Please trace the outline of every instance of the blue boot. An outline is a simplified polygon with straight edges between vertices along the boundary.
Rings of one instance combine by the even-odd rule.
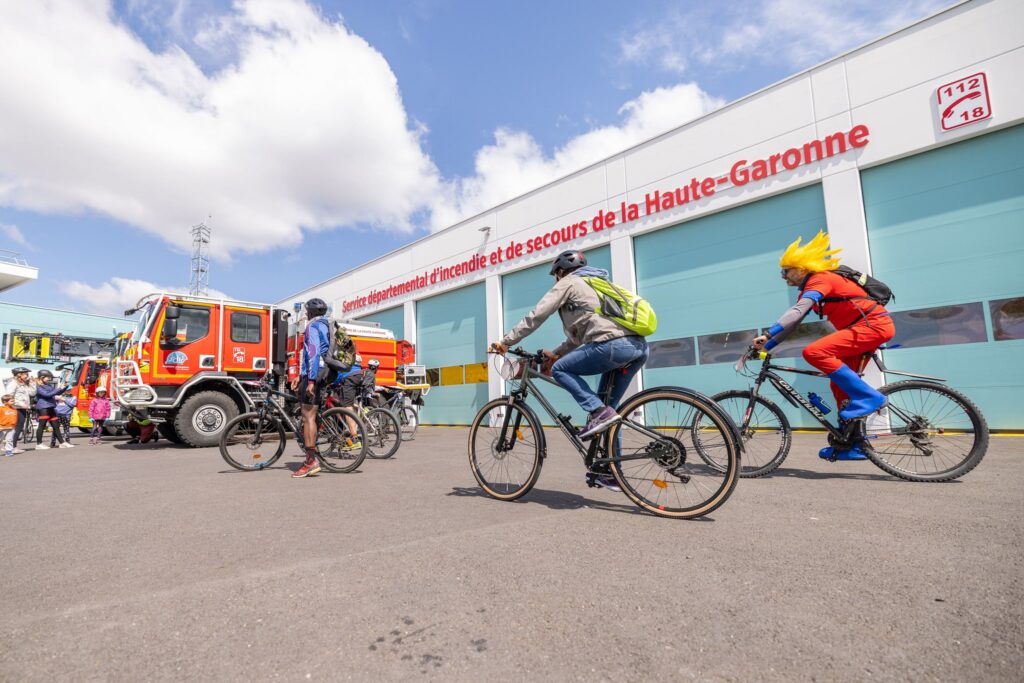
[[[835,460],[842,461],[864,460],[868,458],[861,449],[859,444],[847,450],[840,450],[834,451],[833,447],[829,446],[824,448],[819,451],[819,457],[830,461],[833,457],[833,452],[835,452]]]
[[[886,402],[885,396],[870,386],[849,367],[844,364],[840,369],[828,375],[829,379],[848,395],[850,400],[844,409],[840,411],[839,417],[844,420],[849,420],[867,416],[881,408]]]

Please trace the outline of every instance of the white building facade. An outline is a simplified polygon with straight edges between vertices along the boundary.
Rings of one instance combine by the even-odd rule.
[[[792,303],[795,292],[779,278],[778,257],[789,242],[826,229],[846,264],[872,273],[893,288],[898,348],[885,352],[890,367],[944,377],[978,403],[993,429],[1024,429],[1024,276],[1020,273],[1024,247],[1024,3],[1018,0],[966,2],[740,100],[646,142],[279,302],[285,306],[317,295],[332,304],[336,316],[379,322],[417,345],[417,360],[428,367],[433,385],[422,417],[426,424],[467,424],[484,401],[503,392],[503,382],[486,364],[486,346],[523,317],[551,284],[548,265],[561,250],[576,248],[653,304],[660,321],[642,384],[680,384],[710,394],[747,385],[731,366],[752,338]],[[800,365],[799,347],[825,331],[814,315],[779,353]],[[552,347],[562,336],[557,318],[524,343],[529,348]],[[794,386],[821,392],[824,384],[809,378]],[[795,427],[806,423],[794,410],[786,410]]]

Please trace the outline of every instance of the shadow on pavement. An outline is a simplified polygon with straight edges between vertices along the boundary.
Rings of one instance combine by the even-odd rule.
[[[915,484],[880,471],[872,474],[845,472],[826,472],[794,468],[781,467],[773,472],[763,477],[757,478],[768,480],[773,478],[784,477],[814,480],[837,479],[872,481],[884,481],[894,483]],[[959,483],[958,481],[945,483]]]
[[[559,491],[553,491],[534,488],[523,497],[514,501],[504,501],[513,504],[539,504],[554,510],[572,510],[588,508],[623,513],[644,515],[648,514],[631,504],[627,505],[598,501],[575,494]],[[477,497],[490,499],[496,502],[503,502],[493,498],[477,487],[453,487],[452,491],[445,495],[459,497]],[[607,492],[612,495],[622,495],[612,492]]]

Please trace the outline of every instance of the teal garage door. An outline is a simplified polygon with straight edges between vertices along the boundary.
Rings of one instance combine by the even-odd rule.
[[[796,291],[781,280],[778,260],[785,247],[799,235],[806,240],[827,227],[821,185],[814,185],[641,236],[633,241],[639,294],[652,303],[660,322],[656,334],[650,337],[652,353],[644,372],[644,388],[662,385],[682,385],[709,395],[728,389],[747,389],[752,382],[736,373],[733,364],[761,329],[769,327],[785,309],[795,303]],[[809,337],[819,336],[825,329],[815,316],[778,350],[785,363],[808,367],[798,355]],[[790,383],[805,393],[812,391],[831,398],[825,380],[793,376]],[[809,426],[813,422],[788,404],[771,388],[764,393],[783,407],[794,426]]]
[[[374,313],[354,321],[358,323],[378,323],[381,328],[392,331],[396,339],[400,340],[405,338],[404,329],[404,306],[399,306]]]
[[[486,337],[486,301],[484,284],[480,283],[426,299],[417,302],[417,363],[426,366],[431,388],[425,399],[425,406],[420,413],[423,424],[470,424],[477,411],[487,400],[486,351],[488,341]]]
[[[1024,258],[1024,126],[1017,126],[863,171],[862,182],[874,274],[891,286],[897,298],[890,304],[897,330],[893,343],[902,346],[886,353],[886,362],[892,368],[944,377],[978,404],[993,429],[1024,429],[1024,278],[1021,269]]]
[[[555,282],[550,273],[550,262],[502,276],[503,318],[506,332],[521,320],[536,304]],[[521,342],[521,346],[531,352],[542,348],[553,349],[566,338],[558,314],[551,316],[534,334]],[[559,412],[570,415],[576,424],[582,424],[583,411],[567,392],[558,387],[542,384],[545,396]],[[606,246],[584,252],[589,265],[611,271],[610,247]],[[534,399],[531,404],[546,425],[553,424]],[[590,383],[596,388],[596,380]]]

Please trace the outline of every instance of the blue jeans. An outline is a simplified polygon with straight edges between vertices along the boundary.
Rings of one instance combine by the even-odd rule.
[[[616,408],[633,378],[639,371],[648,358],[649,348],[643,337],[630,336],[599,343],[584,344],[559,359],[552,365],[552,377],[557,383],[568,391],[582,408],[589,413],[601,408],[604,404],[602,400],[610,380],[614,382],[608,405]],[[580,375],[603,375],[596,394]],[[617,372],[608,372],[622,368]]]

